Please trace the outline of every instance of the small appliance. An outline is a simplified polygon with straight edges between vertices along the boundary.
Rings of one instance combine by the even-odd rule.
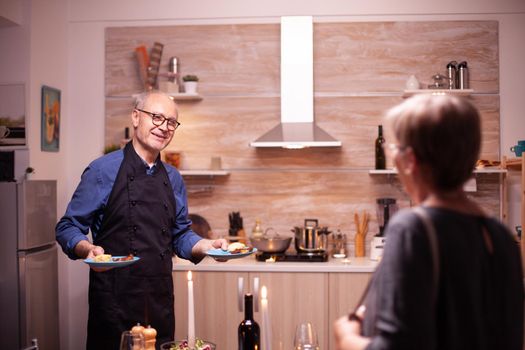
[[[0,148],[0,182],[20,182],[24,179],[24,175],[26,170],[29,166],[29,149],[25,147],[12,147],[6,146]]]
[[[370,256],[371,260],[380,260],[382,256],[383,252],[384,246],[386,239],[384,232],[390,218],[397,210],[396,199],[392,198],[379,198],[376,200],[377,206],[376,208],[377,212],[377,219],[379,227],[379,231],[373,238],[371,242],[371,251]]]

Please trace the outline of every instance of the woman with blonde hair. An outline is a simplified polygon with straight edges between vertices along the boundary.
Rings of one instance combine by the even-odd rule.
[[[522,350],[523,336],[523,274],[517,245],[508,229],[497,220],[488,216],[481,207],[466,195],[462,186],[472,175],[481,146],[481,121],[477,109],[467,100],[449,96],[418,95],[405,101],[388,112],[386,117],[387,129],[392,134],[385,147],[388,155],[398,170],[399,179],[415,207],[400,211],[391,219],[386,230],[387,239],[384,254],[357,311],[336,321],[334,327],[337,349],[401,349],[405,350],[456,349],[491,349]]]

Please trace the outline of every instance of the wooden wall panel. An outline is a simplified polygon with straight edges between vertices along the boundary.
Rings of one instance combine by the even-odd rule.
[[[250,231],[256,217],[261,217],[264,227],[272,226],[282,234],[290,234],[294,225],[302,225],[305,218],[316,218],[333,230],[338,229],[354,237],[353,212],[366,210],[372,214],[369,239],[376,230],[375,198],[389,196],[399,199],[401,207],[409,206],[409,201],[395,176],[371,176],[367,171],[373,167],[374,141],[385,111],[403,100],[402,91],[409,75],[414,74],[423,82],[428,83],[432,74],[445,72],[445,64],[451,60],[468,60],[472,87],[477,92],[471,98],[481,112],[483,121],[483,141],[481,159],[499,159],[498,23],[494,21],[448,21],[429,22],[315,23],[314,29],[315,123],[344,143],[342,148],[316,148],[297,150],[251,148],[248,144],[276,125],[280,119],[279,70],[279,24],[218,25],[107,28],[106,36],[106,144],[118,144],[123,136],[125,127],[130,126],[131,94],[141,91],[133,49],[144,43],[149,49],[156,40],[164,44],[161,71],[166,72],[169,57],[176,56],[180,59],[182,74],[194,73],[200,77],[199,91],[205,99],[198,102],[179,102],[181,126],[166,150],[182,152],[182,168],[187,169],[207,169],[213,156],[221,156],[223,167],[231,172],[230,176],[213,178],[187,177],[190,211],[201,214],[207,218],[218,235],[227,234],[229,211],[240,211],[245,220],[245,230]],[[499,187],[497,175],[478,175],[478,192],[471,194],[493,215],[499,215]]]
[[[435,73],[444,73],[446,64],[452,60],[469,62],[472,89],[485,93],[499,93],[498,58],[498,23],[494,21],[434,21],[429,22],[314,23],[314,79],[316,92],[360,93],[365,92],[397,92],[403,89],[408,76],[415,74],[420,81],[428,84]],[[169,58],[175,56],[180,59],[182,74],[195,73],[201,78],[200,91],[206,95],[243,94],[280,94],[280,30],[278,24],[240,24],[236,25],[205,25],[107,28],[106,33],[106,96],[127,96],[142,90],[133,49],[141,44],[150,49],[155,41],[165,44],[161,62],[161,72],[167,72]]]
[[[279,98],[226,98],[211,97],[197,103],[180,103],[180,121],[182,125],[175,133],[174,138],[166,150],[170,151],[179,151],[183,153],[183,168],[192,169],[208,168],[211,156],[221,156],[224,169],[283,168],[352,168],[357,167],[369,169],[374,166],[374,141],[377,134],[377,125],[382,123],[382,119],[386,110],[402,101],[402,97],[390,96],[381,97],[330,97],[316,98],[315,104],[316,122],[321,127],[343,143],[343,148],[313,148],[298,150],[274,149],[257,149],[249,147],[249,143],[279,123]],[[473,97],[473,102],[480,108],[484,122],[482,159],[499,159],[499,99],[497,95],[481,95]],[[130,124],[131,99],[108,99],[106,107],[108,111],[106,127],[106,143],[117,143],[123,136],[124,128]]]
[[[138,71],[138,67],[134,54],[135,47],[145,45],[149,51],[155,41],[164,44],[161,62],[161,73],[167,72],[169,59],[173,56],[179,57],[181,74],[197,74],[201,82],[199,89],[204,95],[231,93],[235,94],[264,93],[278,93],[280,84],[279,70],[280,64],[280,28],[278,24],[204,25],[106,28],[106,96],[127,96],[142,91]]]
[[[356,233],[353,218],[354,212],[368,211],[371,215],[369,238],[377,231],[375,199],[381,197],[395,197],[401,208],[410,206],[410,201],[403,191],[396,176],[369,175],[367,171],[340,172],[336,171],[275,171],[266,171],[237,171],[225,178],[219,178],[212,183],[213,191],[206,193],[196,193],[189,196],[189,207],[192,212],[200,213],[206,217],[217,235],[226,235],[228,227],[228,212],[239,211],[244,218],[245,228],[248,233],[252,228],[256,218],[260,218],[264,227],[272,227],[282,235],[291,235],[291,229],[297,225],[301,226],[306,218],[318,218],[321,225],[327,226],[332,230],[339,229],[350,238]],[[498,175],[477,175],[478,192],[470,194],[478,202],[493,216],[499,216],[499,190]],[[195,177],[187,177],[186,182],[189,191],[198,190],[210,184],[209,180]]]
[[[425,86],[430,83],[432,75],[445,72],[447,63],[454,60],[458,62],[467,61],[471,71],[471,87],[477,91],[485,93],[499,93],[498,38],[498,23],[494,21],[435,21],[433,22],[384,22],[324,23],[315,25],[314,40],[314,52],[315,90],[319,92],[359,93],[366,92],[394,92],[404,89],[407,78],[413,73]]]

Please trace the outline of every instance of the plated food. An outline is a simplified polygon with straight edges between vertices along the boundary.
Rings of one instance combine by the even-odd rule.
[[[164,350],[215,350],[216,347],[215,344],[199,339],[196,339],[194,349],[189,349],[188,344],[186,340],[182,341],[176,341],[163,344],[162,343],[161,349]]]
[[[255,253],[258,249],[248,246],[243,243],[239,242],[234,242],[229,245],[227,250],[217,249],[212,249],[206,252],[206,254],[219,261],[224,261],[232,259],[241,258],[249,255]]]
[[[235,254],[246,253],[252,250],[252,247],[246,246],[244,243],[240,242],[234,242],[228,245],[228,252],[232,253],[230,254]]]
[[[102,254],[96,256],[92,258],[85,259],[84,262],[92,267],[103,268],[124,267],[137,262],[140,258],[132,255],[124,256],[114,256],[107,254]]]
[[[108,262],[112,261],[112,256],[108,254],[102,254],[94,257],[93,260],[95,262]]]

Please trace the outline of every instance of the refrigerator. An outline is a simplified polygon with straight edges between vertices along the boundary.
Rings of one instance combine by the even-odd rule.
[[[57,250],[54,229],[56,222],[57,199],[56,194],[56,181],[37,180],[18,182],[0,182],[0,349],[26,349],[59,350],[58,281]]]

